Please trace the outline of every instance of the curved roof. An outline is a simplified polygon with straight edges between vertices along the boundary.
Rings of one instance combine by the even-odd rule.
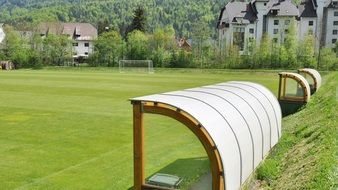
[[[305,100],[305,102],[308,102],[310,99],[311,93],[309,84],[305,78],[301,75],[296,73],[286,72],[282,72],[278,74],[281,75],[284,77],[292,78],[298,82],[302,87],[304,92]]]
[[[299,69],[298,72],[301,73],[306,73],[310,75],[313,79],[315,86],[316,90],[318,90],[319,89],[321,85],[322,79],[320,74],[317,70],[308,68],[302,68],[304,69]]]
[[[234,81],[230,82],[190,89],[146,96],[132,99],[132,101],[150,102],[167,104],[185,112],[198,121],[210,136],[215,144],[221,158],[223,170],[224,184],[225,189],[239,189],[240,187],[269,152],[269,151],[278,141],[281,136],[281,117],[282,119],[281,109],[277,100],[273,94],[266,88],[261,85],[249,82],[239,82]]]

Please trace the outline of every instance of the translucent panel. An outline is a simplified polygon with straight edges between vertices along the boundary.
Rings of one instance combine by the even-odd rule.
[[[295,80],[291,78],[286,78],[285,83],[285,97],[298,97],[302,98],[304,97],[304,93],[302,88],[299,83]]]
[[[308,83],[305,78],[301,75],[296,73],[282,72],[278,74],[281,76],[280,87],[280,93],[279,95],[281,100],[300,101],[308,102],[310,99],[311,94],[310,93],[310,87]]]
[[[306,73],[302,72],[300,74],[306,79],[309,84],[309,85],[313,85],[315,82],[314,83],[314,78],[310,75]]]

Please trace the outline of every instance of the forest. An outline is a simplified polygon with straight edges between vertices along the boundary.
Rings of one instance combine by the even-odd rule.
[[[124,34],[133,17],[133,10],[140,5],[144,8],[147,15],[147,32],[153,32],[155,28],[169,25],[173,26],[178,36],[190,37],[193,24],[199,21],[205,22],[213,32],[213,36],[215,37],[216,24],[221,8],[225,5],[228,0],[141,0],[132,0],[128,1],[120,0],[91,0],[89,1],[83,0],[0,0],[0,23],[4,23],[16,26],[22,30],[43,21],[80,22],[88,22],[97,27],[98,23],[107,20],[113,29],[120,32],[120,34]]]

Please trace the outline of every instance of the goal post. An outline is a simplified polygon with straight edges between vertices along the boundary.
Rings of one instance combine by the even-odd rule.
[[[152,60],[119,60],[119,72],[122,73],[126,72],[127,71],[144,71],[149,73],[150,74],[154,73],[153,62]]]

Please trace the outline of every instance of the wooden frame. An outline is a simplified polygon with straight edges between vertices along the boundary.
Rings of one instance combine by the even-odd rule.
[[[309,95],[306,89],[306,85],[298,78],[292,75],[287,74],[285,73],[281,73],[283,74],[278,74],[280,75],[279,88],[278,96],[278,100],[282,100],[298,102],[302,101],[303,102],[307,102],[307,98]],[[286,83],[286,79],[289,78],[295,80],[302,88],[304,93],[303,97],[285,97]]]
[[[133,132],[134,144],[134,190],[140,190],[157,189],[170,190],[170,188],[161,188],[146,184],[145,181],[145,164],[144,159],[145,155],[144,146],[144,135],[145,135],[143,114],[146,113],[153,114],[157,114],[169,117],[174,119],[182,123],[194,133],[198,138],[202,144],[209,158],[212,176],[212,190],[224,190],[224,175],[222,163],[220,155],[216,146],[211,137],[201,124],[194,118],[187,113],[175,107],[166,104],[154,102],[150,102],[132,101],[133,107],[133,126],[134,134]]]
[[[300,74],[304,73],[305,75],[304,78],[307,78],[305,76],[308,75],[313,79],[314,84],[312,85],[315,87],[313,87],[315,91],[317,91],[318,83],[317,78],[314,76],[315,75],[307,70],[299,69],[298,72]]]

